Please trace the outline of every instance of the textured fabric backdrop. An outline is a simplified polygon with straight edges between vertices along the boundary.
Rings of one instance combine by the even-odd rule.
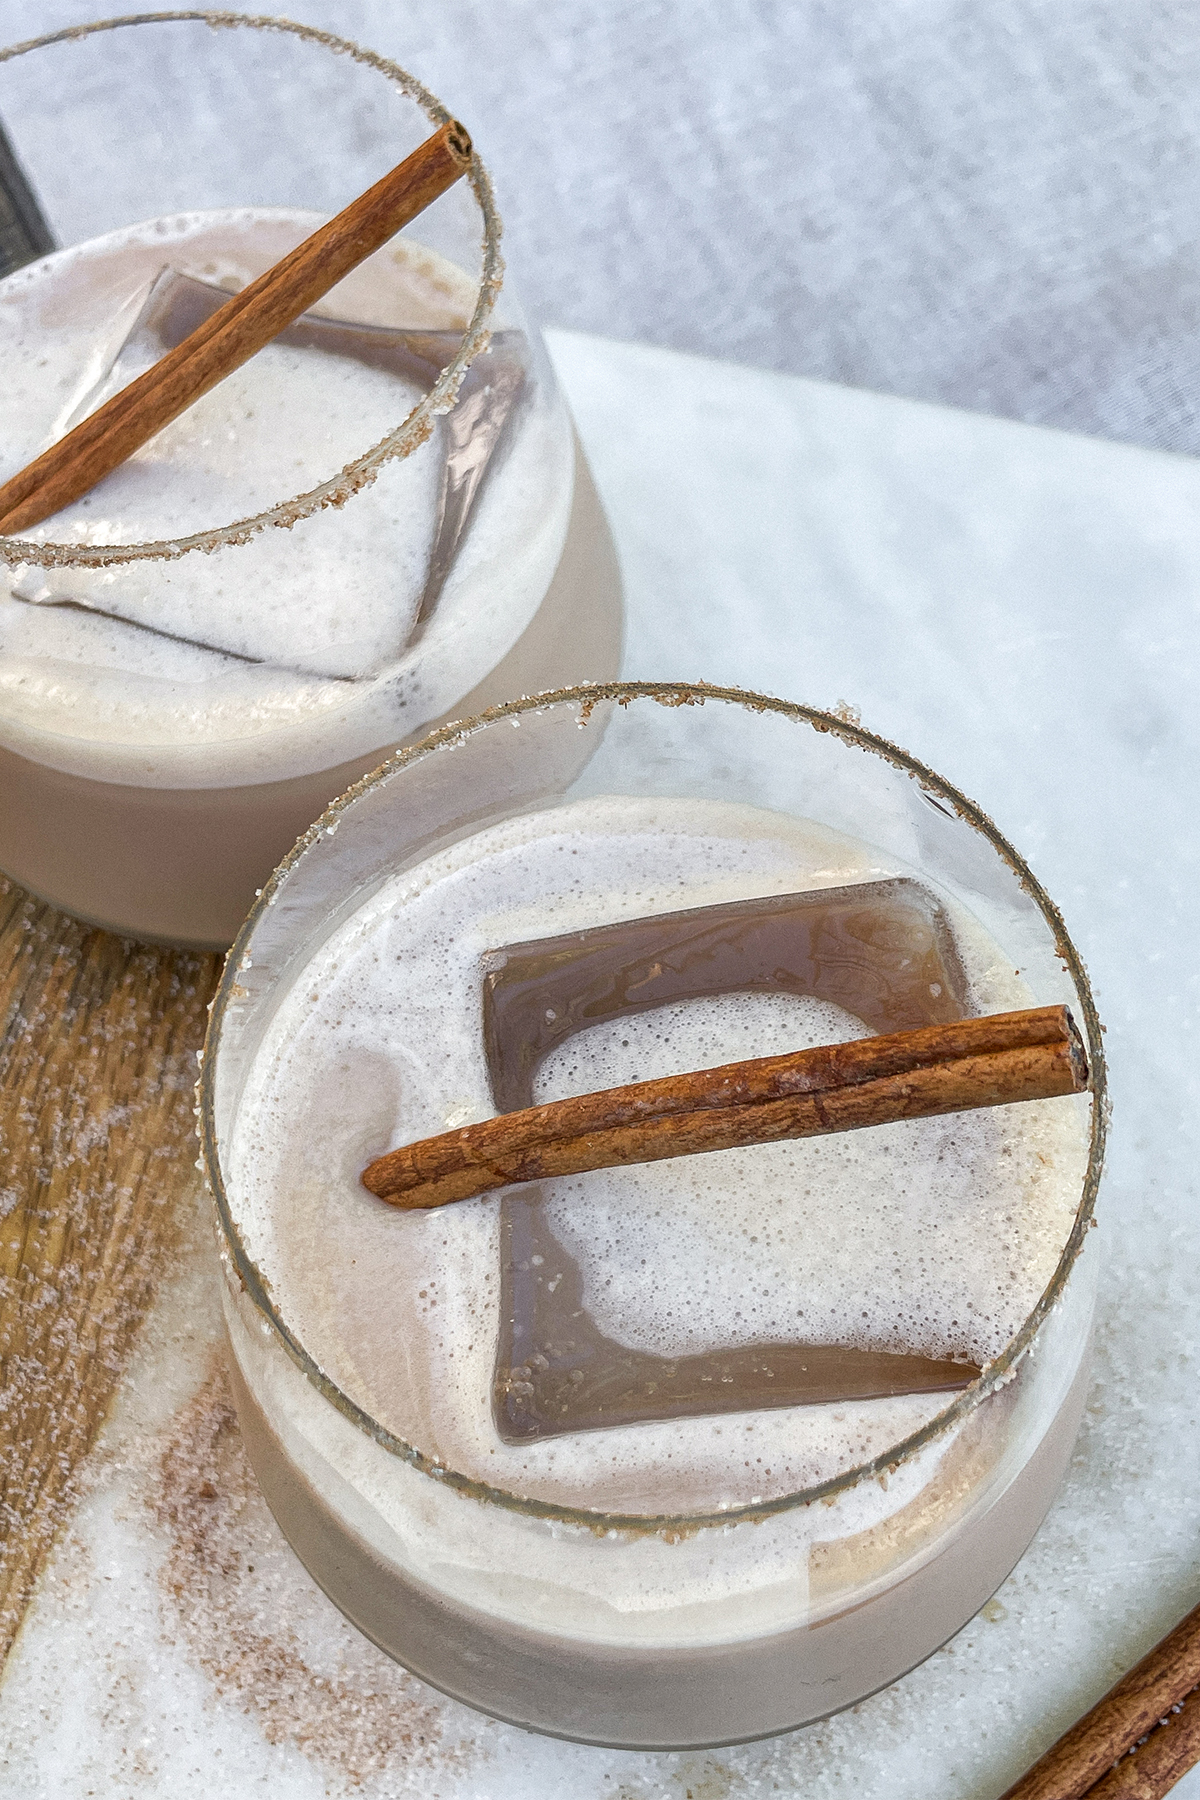
[[[1200,450],[1200,180],[1200,7],[1180,0],[541,0],[288,0],[290,15],[352,37],[401,59],[468,121],[497,180],[510,261],[530,309],[547,322],[1178,449]],[[96,15],[104,0],[0,0],[3,42]],[[56,126],[63,156],[80,155],[66,95]]]

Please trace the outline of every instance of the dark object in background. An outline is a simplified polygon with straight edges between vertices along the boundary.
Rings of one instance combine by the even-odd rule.
[[[0,277],[7,275],[29,262],[54,250],[57,245],[26,176],[4,131],[0,125]]]

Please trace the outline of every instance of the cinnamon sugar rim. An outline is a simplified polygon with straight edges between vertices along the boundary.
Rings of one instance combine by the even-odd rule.
[[[830,712],[736,688],[692,682],[619,681],[581,684],[497,705],[469,719],[442,728],[390,758],[332,802],[272,874],[230,948],[210,1013],[197,1092],[202,1163],[236,1277],[285,1351],[318,1392],[376,1443],[420,1472],[470,1497],[529,1516],[585,1527],[597,1533],[674,1536],[766,1518],[833,1498],[866,1480],[884,1477],[964,1422],[982,1402],[1010,1380],[1062,1296],[1091,1224],[1102,1172],[1109,1108],[1102,1028],[1086,970],[1057,907],[1030,868],[981,808],[923,763],[889,741]],[[780,716],[838,738],[850,748],[874,754],[913,779],[933,805],[951,812],[979,832],[1013,873],[1052,931],[1056,952],[1076,990],[1091,1074],[1089,1156],[1076,1216],[1051,1280],[1024,1322],[998,1357],[924,1426],[871,1459],[821,1483],[773,1498],[698,1513],[628,1514],[564,1505],[512,1493],[451,1469],[380,1424],[322,1371],[276,1309],[269,1283],[246,1251],[232,1214],[221,1170],[215,1120],[215,1072],[226,1012],[242,1008],[237,975],[259,922],[280,896],[290,875],[311,847],[337,829],[341,816],[360,795],[425,757],[450,748],[493,723],[565,704],[579,706],[579,724],[586,727],[596,707],[607,700],[625,707],[642,699],[673,708],[721,701]]]
[[[490,343],[490,323],[502,284],[504,266],[499,247],[502,229],[488,173],[474,150],[466,174],[483,219],[482,270],[476,304],[458,350],[429,391],[396,428],[334,476],[305,493],[235,522],[177,538],[117,545],[81,545],[53,541],[38,543],[20,537],[0,536],[0,562],[33,564],[42,567],[97,568],[143,561],[174,560],[194,550],[209,552],[224,546],[245,544],[267,526],[288,528],[327,506],[341,507],[359,490],[373,483],[386,462],[408,456],[431,436],[435,418],[452,410],[468,366]],[[146,24],[200,22],[216,29],[250,28],[292,34],[377,71],[420,107],[435,128],[452,121],[453,115],[423,84],[393,61],[336,35],[282,18],[221,11],[187,10],[125,15],[70,27],[0,49],[0,64],[41,48],[84,39],[100,32]]]

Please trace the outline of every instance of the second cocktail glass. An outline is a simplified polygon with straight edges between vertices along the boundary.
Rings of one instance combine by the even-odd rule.
[[[138,936],[224,947],[270,870],[323,805],[392,749],[443,719],[569,678],[615,674],[620,648],[620,588],[610,538],[546,356],[501,277],[500,228],[487,175],[477,158],[468,178],[330,293],[303,321],[198,403],[79,503],[21,536],[0,541],[0,870],[89,921]],[[98,23],[17,47],[0,61],[0,116],[64,248],[0,283],[0,363],[10,401],[0,426],[0,477],[13,473],[354,195],[399,160],[449,114],[416,80],[391,62],[305,26],[183,15]],[[84,168],[44,129],[54,95],[68,90],[95,101]]]

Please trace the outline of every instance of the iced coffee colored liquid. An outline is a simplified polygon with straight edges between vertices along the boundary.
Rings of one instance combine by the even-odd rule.
[[[615,670],[620,600],[602,519],[583,468],[577,476],[569,422],[535,342],[499,315],[491,346],[469,370],[456,406],[413,453],[390,461],[344,504],[214,551],[96,568],[0,563],[0,869],[96,921],[193,942],[226,942],[275,862],[328,801],[405,737],[503,697]],[[175,541],[250,517],[327,482],[399,426],[456,352],[475,301],[475,283],[445,258],[402,236],[369,259],[297,325],[212,390],[83,498],[23,535],[34,541],[90,545]],[[315,215],[257,209],[183,215],[125,229],[46,258],[0,282],[0,478],[13,474],[320,223]],[[140,904],[122,892],[132,867],[144,880]]]
[[[422,1214],[393,1210],[360,1187],[361,1168],[384,1149],[525,1103],[1030,1002],[1023,980],[971,914],[865,846],[817,825],[722,802],[612,798],[576,802],[498,824],[393,877],[301,966],[260,1041],[222,1158],[235,1226],[293,1340],[393,1451],[329,1406],[230,1290],[229,1317],[244,1423],[270,1500],[310,1567],[371,1634],[426,1676],[503,1715],[605,1742],[698,1743],[775,1728],[844,1704],[910,1666],[976,1579],[1000,1580],[1043,1510],[1070,1438],[1082,1340],[1012,1381],[923,1451],[836,1495],[723,1529],[713,1515],[820,1487],[918,1432],[1017,1332],[1052,1276],[1072,1225],[1087,1157],[1083,1107],[1058,1100],[586,1174]],[[620,1518],[614,1528],[522,1514],[521,1503]]]

